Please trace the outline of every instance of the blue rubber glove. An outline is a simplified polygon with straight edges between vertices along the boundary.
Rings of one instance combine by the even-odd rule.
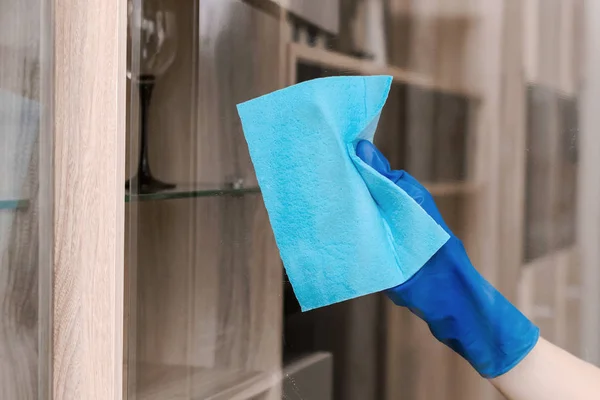
[[[537,343],[540,330],[478,273],[471,263],[461,241],[447,227],[430,193],[415,179],[404,171],[391,171],[389,163],[373,144],[367,141],[360,141],[357,145],[357,156],[405,191],[441,226],[450,234],[450,239],[413,277],[403,284],[387,291],[387,295],[396,305],[405,306],[427,323],[434,336],[463,357],[485,378],[494,378],[507,372],[519,363]]]

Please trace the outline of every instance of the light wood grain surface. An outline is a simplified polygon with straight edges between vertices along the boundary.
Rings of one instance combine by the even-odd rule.
[[[84,3],[75,1],[56,2],[54,7],[55,51],[54,57],[55,85],[54,108],[55,162],[54,234],[55,238],[54,279],[54,398],[58,400],[69,399],[120,399],[122,394],[123,280],[124,173],[125,137],[125,43],[126,2],[111,2],[91,0]]]
[[[583,60],[581,51],[582,47],[581,42],[583,25],[582,21],[584,0],[526,0],[520,4],[523,9],[525,21],[523,26],[525,33],[524,42],[526,46],[524,54],[525,58],[524,66],[527,81],[555,88],[563,93],[571,95],[577,93],[581,80],[581,67]]]
[[[499,174],[495,183],[498,187],[497,197],[498,227],[499,237],[497,259],[497,287],[510,301],[516,301],[518,284],[523,250],[525,202],[536,196],[544,195],[525,190],[526,156],[545,147],[544,143],[529,144],[526,140],[527,119],[526,108],[526,90],[523,69],[524,18],[522,4],[518,1],[510,0],[504,2],[504,7],[501,68],[503,72],[502,89],[498,107],[499,118],[500,148],[493,150],[498,152],[498,163]],[[544,164],[535,164],[535,168],[544,168]]]

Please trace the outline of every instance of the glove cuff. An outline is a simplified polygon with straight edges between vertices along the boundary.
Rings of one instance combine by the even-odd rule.
[[[398,287],[388,290],[387,294],[395,304],[407,307],[427,323],[434,336],[463,357],[485,378],[494,378],[507,372],[519,363],[533,348],[539,339],[539,329],[479,274],[471,264],[458,238],[452,237],[429,262],[408,281]]]

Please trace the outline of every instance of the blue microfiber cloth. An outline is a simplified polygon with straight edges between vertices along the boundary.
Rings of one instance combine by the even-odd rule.
[[[372,140],[391,85],[391,76],[368,77],[338,77],[318,79],[295,85],[238,105],[238,110],[258,180],[285,268],[301,307],[304,311],[391,288],[403,283],[419,270],[449,238],[448,234],[406,193],[357,157],[354,148],[360,139]]]

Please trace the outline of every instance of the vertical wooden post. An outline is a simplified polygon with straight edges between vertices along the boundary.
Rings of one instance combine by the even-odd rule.
[[[526,135],[525,97],[526,93],[523,56],[524,37],[523,32],[523,4],[518,0],[505,0],[504,5],[504,18],[501,68],[502,74],[499,110],[501,140],[496,150],[499,154],[498,197],[498,220],[499,236],[497,286],[511,301],[516,301],[518,285],[523,256],[523,227],[524,214]]]
[[[598,161],[600,157],[600,136],[597,131],[600,126],[600,116],[598,112],[600,105],[600,48],[597,43],[600,38],[600,3],[593,0],[585,1],[584,22],[584,39],[583,51],[584,57],[582,69],[583,83],[581,90],[580,121],[580,159],[578,189],[578,229],[577,234],[580,251],[582,274],[582,356],[588,361],[600,364],[600,340],[597,335],[600,330],[600,313],[598,309],[600,302],[600,180],[598,169]]]
[[[54,2],[54,156],[54,233],[55,237],[54,274],[54,322],[53,391],[55,400],[110,400],[122,398],[123,294],[125,111],[125,53],[126,1],[106,0],[63,0]]]

